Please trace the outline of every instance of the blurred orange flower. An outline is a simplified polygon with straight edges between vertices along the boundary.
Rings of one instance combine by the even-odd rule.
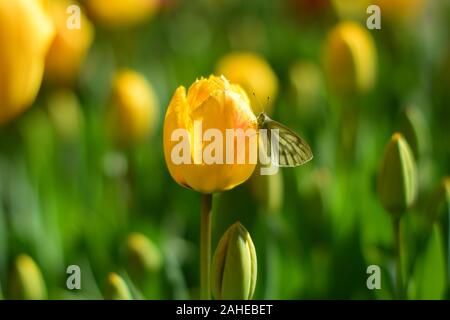
[[[116,142],[122,145],[129,145],[138,142],[154,132],[157,126],[159,115],[159,104],[155,93],[150,83],[139,73],[129,70],[122,70],[115,75],[111,96],[110,115],[110,128],[113,136]]]
[[[42,1],[36,0],[0,0],[0,41],[1,45],[0,54],[0,124],[7,122],[23,111],[33,103],[41,84],[44,69],[45,57],[54,35],[54,30],[51,20],[42,5]]]
[[[80,19],[79,29],[75,28],[68,28],[67,23],[69,16],[66,9],[71,5],[77,4],[76,2],[67,0],[55,0],[50,2],[50,12],[56,28],[56,35],[53,41],[46,59],[45,76],[52,81],[60,83],[70,83],[74,81],[78,73],[80,67],[93,40],[93,35],[94,31],[91,23],[81,12]]]

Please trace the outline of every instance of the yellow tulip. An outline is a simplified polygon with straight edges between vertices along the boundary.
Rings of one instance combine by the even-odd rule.
[[[195,141],[195,123],[200,120],[203,133],[210,129],[217,129],[225,138],[227,129],[241,129],[245,132],[249,129],[256,130],[256,118],[251,109],[248,97],[244,90],[239,86],[231,83],[224,77],[209,76],[209,78],[197,80],[189,89],[187,93],[185,88],[181,85],[174,93],[165,116],[164,129],[164,153],[167,166],[171,175],[176,182],[185,187],[204,193],[211,193],[231,189],[247,180],[255,169],[256,164],[249,160],[251,142],[247,143],[241,148],[234,149],[237,144],[237,136],[232,137],[232,143],[224,142],[221,147],[224,159],[227,154],[234,154],[233,162],[224,161],[220,163],[207,163],[204,158],[200,161],[195,159],[195,143],[190,143],[190,151],[188,156],[190,163],[185,162],[176,164],[172,158],[172,153],[179,142],[171,140],[176,129],[183,129],[188,132],[190,141]],[[237,160],[243,154],[247,160],[240,164]],[[207,143],[203,142],[202,148],[206,149],[213,142]]]
[[[0,54],[0,124],[7,122],[22,112],[32,104],[41,85],[46,55],[54,34],[53,25],[40,0],[0,0],[0,41],[1,45]]]
[[[17,257],[11,279],[10,287],[12,299],[25,300],[40,300],[47,299],[47,291],[45,282],[42,274],[38,266],[30,256],[23,254]]]
[[[377,56],[374,41],[370,33],[363,27],[357,23],[349,22],[343,22],[332,29],[327,38],[324,55],[324,59],[325,69],[329,84],[333,92],[338,95],[346,97],[351,95],[364,93],[372,89],[376,80]]]
[[[275,101],[278,89],[278,80],[276,75],[266,60],[262,57],[254,53],[245,52],[234,53],[224,56],[218,63],[216,69],[217,74],[223,75],[232,82],[239,84],[246,92],[250,98],[251,105],[256,114],[264,111],[268,114],[272,113],[273,102]]]
[[[141,23],[152,17],[158,9],[160,0],[113,0],[115,1],[107,0],[85,0],[84,3],[86,5],[88,12],[93,19],[100,24],[110,27],[118,27],[134,25]]]
[[[79,29],[75,26],[69,28],[68,24],[70,17],[66,10],[77,2],[66,0],[55,0],[50,2],[50,11],[56,30],[56,35],[49,50],[46,61],[45,72],[45,77],[52,81],[61,83],[69,83],[73,82],[78,74],[80,66],[83,62],[87,52],[92,42],[94,30],[89,20],[81,13],[79,17]]]
[[[159,107],[156,95],[150,83],[139,73],[129,70],[124,70],[117,73],[113,82],[113,86],[111,95],[110,116],[110,129],[116,142],[123,145],[128,145],[139,142],[155,131],[159,114]]]

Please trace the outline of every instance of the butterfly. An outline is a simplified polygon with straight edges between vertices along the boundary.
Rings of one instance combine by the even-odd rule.
[[[292,130],[278,122],[273,120],[263,112],[257,116],[257,124],[259,130],[264,129],[267,134],[267,141],[266,145],[270,151],[267,155],[271,158],[271,163],[275,163],[280,167],[294,167],[299,166],[311,160],[313,156],[311,149],[308,143]],[[278,139],[278,149],[274,148],[272,142],[276,142]],[[264,144],[262,144],[260,139],[260,146],[264,148]],[[276,153],[278,153],[278,159],[276,159]],[[279,134],[274,135],[275,131]]]

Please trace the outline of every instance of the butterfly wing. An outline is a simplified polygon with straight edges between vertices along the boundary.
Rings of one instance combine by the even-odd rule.
[[[272,142],[275,142],[272,130],[277,129],[279,133],[278,137],[279,143],[279,152],[278,166],[283,167],[295,167],[303,164],[311,160],[313,156],[311,149],[307,142],[303,140],[300,136],[290,129],[278,122],[267,117],[260,127],[266,129],[267,129],[268,143],[267,145],[268,149],[273,151]],[[270,156],[272,156],[271,151],[270,152]]]

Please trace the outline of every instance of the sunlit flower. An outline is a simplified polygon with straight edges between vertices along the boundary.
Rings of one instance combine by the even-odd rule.
[[[267,114],[272,114],[272,107],[277,95],[278,89],[278,80],[276,74],[266,60],[262,57],[254,53],[247,52],[229,54],[220,59],[217,65],[216,70],[217,74],[223,75],[232,82],[240,85],[246,92],[250,99],[252,108],[257,115],[264,110]]]
[[[373,88],[376,80],[377,58],[375,45],[371,34],[359,24],[351,22],[345,22],[339,24],[330,31],[326,43],[324,55],[325,70],[331,90],[336,94],[340,96],[346,96],[365,93]]]
[[[80,10],[79,20],[79,28],[75,25],[71,26],[68,22],[69,16],[66,9],[71,5],[76,4],[75,2],[67,0],[55,0],[50,2],[50,11],[56,30],[56,34],[48,53],[46,61],[45,72],[46,78],[55,82],[62,83],[72,83],[78,74],[79,69],[92,42],[94,30],[91,24]]]
[[[42,5],[42,1],[36,0],[18,0],[12,1],[0,0],[0,42],[1,46],[0,53],[0,124],[5,123],[19,114],[32,104],[41,85],[46,55],[54,34],[54,29],[51,20]]]
[[[186,95],[185,87],[181,86],[175,91],[166,113],[164,125],[164,155],[170,173],[174,180],[181,185],[205,193],[211,193],[230,189],[242,183],[249,178],[256,166],[256,162],[246,161],[240,163],[236,160],[243,155],[248,161],[250,150],[250,142],[242,146],[243,148],[236,147],[238,138],[233,136],[231,141],[225,142],[219,148],[224,159],[228,154],[235,155],[230,163],[208,163],[205,158],[196,160],[195,141],[195,123],[201,123],[202,132],[206,132],[210,129],[217,130],[225,140],[227,129],[241,129],[245,132],[249,129],[256,129],[256,118],[251,109],[247,95],[238,85],[230,84],[226,78],[222,77],[210,76],[210,78],[197,80],[189,89]],[[190,153],[181,155],[188,158],[189,162],[175,163],[173,156],[174,151],[178,156],[177,146],[180,142],[172,136],[177,129],[182,129],[188,132],[190,144]],[[202,141],[201,148],[204,152],[214,143]]]

